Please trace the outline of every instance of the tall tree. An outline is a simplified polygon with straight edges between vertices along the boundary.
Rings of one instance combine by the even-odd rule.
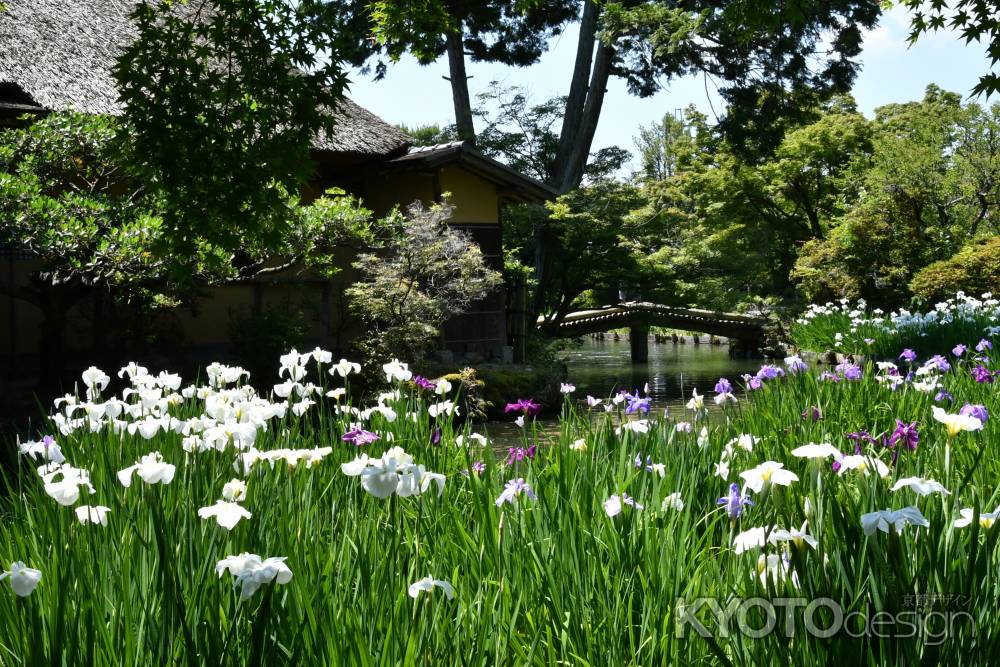
[[[610,77],[622,77],[633,94],[651,96],[662,83],[683,75],[700,74],[720,81],[719,92],[729,105],[720,126],[740,152],[758,160],[778,144],[786,127],[801,123],[823,98],[849,89],[857,70],[863,30],[874,26],[881,12],[880,4],[866,0],[802,0],[791,4],[762,0],[630,0],[609,3],[585,0],[577,8],[580,24],[577,48],[549,183],[560,193],[568,192],[582,183]],[[385,42],[407,42],[415,53],[434,53],[428,47],[439,42],[440,26],[454,20],[446,0],[377,0],[375,17],[378,38]],[[539,219],[535,236],[537,285],[530,314],[540,313],[554,279],[546,222]],[[550,3],[537,5],[540,12],[551,8]]]
[[[842,214],[831,219],[826,237],[809,241],[801,248],[793,276],[808,297],[822,299],[836,296],[865,297],[870,303],[896,307],[911,297],[910,284],[916,271],[931,263],[954,256],[964,246],[1000,232],[1000,145],[1000,104],[986,110],[976,104],[962,104],[961,96],[930,85],[921,101],[886,105],[877,109],[872,126],[872,153],[855,171],[856,196],[848,202]]]
[[[680,155],[679,150],[681,144],[691,141],[688,128],[684,120],[668,113],[661,120],[639,130],[639,136],[634,139],[641,165],[640,175],[646,180],[663,180],[673,176],[678,172]]]
[[[475,62],[488,62],[516,66],[527,66],[535,63],[546,49],[550,38],[560,33],[565,25],[576,16],[576,0],[550,0],[544,3],[528,3],[506,0],[376,0],[369,5],[375,21],[375,40],[370,40],[355,52],[354,61],[359,64],[381,51],[392,60],[409,51],[424,65],[443,56],[447,56],[455,116],[456,132],[459,138],[471,142],[476,140],[472,104],[465,64],[467,54]],[[348,12],[352,17],[365,14],[356,10]],[[384,64],[380,64],[378,74],[384,73]]]

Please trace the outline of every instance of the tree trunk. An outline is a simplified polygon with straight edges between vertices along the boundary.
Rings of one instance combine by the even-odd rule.
[[[565,179],[566,165],[575,146],[582,122],[588,91],[588,80],[590,76],[597,26],[597,21],[599,12],[595,0],[585,0],[583,13],[581,19],[577,52],[563,119],[550,185],[562,192],[561,186]]]
[[[556,186],[559,192],[564,193],[579,186],[582,180],[602,108],[610,73],[612,59],[614,55],[614,47],[603,43],[598,46],[586,100],[582,112],[578,131],[567,160],[558,166],[562,173],[562,180]]]
[[[585,0],[580,26],[577,52],[555,158],[549,183],[562,195],[580,184],[593,140],[610,72],[610,61],[615,51],[612,47],[600,44],[595,59],[594,51],[597,40],[599,9],[595,0]],[[534,322],[544,306],[545,298],[553,281],[551,274],[553,242],[547,225],[544,221],[535,225],[534,234],[536,252],[535,273],[537,284],[529,316]]]
[[[456,127],[459,139],[475,144],[475,132],[468,83],[465,66],[465,58],[461,24],[457,30],[446,35],[446,49],[448,57],[450,77],[455,114]]]

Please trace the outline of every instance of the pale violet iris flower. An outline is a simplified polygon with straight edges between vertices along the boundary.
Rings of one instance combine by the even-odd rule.
[[[950,492],[941,484],[933,479],[926,479],[915,477],[899,478],[890,490],[894,492],[904,488],[908,488],[916,493],[920,496],[926,496],[935,493],[939,493],[942,495],[950,495]]]
[[[19,450],[21,454],[29,456],[36,460],[40,458],[42,461],[60,464],[65,463],[65,458],[60,447],[51,436],[45,436],[42,441],[29,441],[19,445]]]
[[[929,527],[930,524],[915,505],[897,510],[884,510],[863,514],[861,520],[863,530],[866,535],[872,535],[878,530],[889,534],[890,526],[899,534],[906,525]]]
[[[644,506],[636,502],[632,497],[625,493],[622,493],[621,496],[615,494],[609,497],[603,504],[604,510],[608,517],[614,517],[621,513],[625,506],[630,506],[639,511],[643,510]]]

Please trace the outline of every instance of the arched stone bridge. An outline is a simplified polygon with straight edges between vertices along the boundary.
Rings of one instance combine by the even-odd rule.
[[[645,302],[626,302],[617,305],[569,313],[555,326],[540,321],[539,327],[549,335],[555,337],[574,337],[621,328],[629,328],[633,362],[643,362],[648,360],[648,331],[650,326],[658,326],[725,337],[730,340],[731,351],[755,349],[763,339],[767,318],[699,309],[680,308]]]

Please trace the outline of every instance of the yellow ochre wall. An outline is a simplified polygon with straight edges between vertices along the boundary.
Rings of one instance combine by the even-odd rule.
[[[490,223],[495,224],[499,222],[498,194],[496,185],[457,166],[447,166],[441,169],[441,191],[451,193],[452,201],[456,207],[453,222],[468,223]]]
[[[499,198],[495,184],[456,165],[448,165],[438,169],[438,185],[441,193],[449,193],[455,208],[452,222],[464,224],[497,224],[499,220]],[[435,197],[435,178],[433,172],[399,172],[381,175],[369,179],[357,193],[363,198],[364,204],[378,215],[383,215],[396,205],[405,206],[417,199],[427,204],[432,203]]]

